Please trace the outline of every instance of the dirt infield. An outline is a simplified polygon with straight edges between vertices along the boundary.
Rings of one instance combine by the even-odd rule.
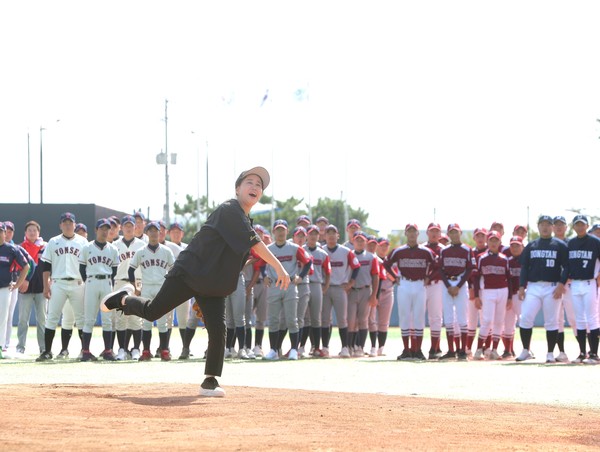
[[[47,385],[0,385],[2,427],[0,431],[0,449],[5,450],[159,450],[165,448],[181,450],[279,450],[478,449],[556,449],[584,450],[598,447],[597,427],[600,423],[600,411],[524,404],[444,400],[370,394],[358,394],[238,387],[228,387],[225,399],[205,399],[197,396],[197,385],[66,385],[51,384]]]

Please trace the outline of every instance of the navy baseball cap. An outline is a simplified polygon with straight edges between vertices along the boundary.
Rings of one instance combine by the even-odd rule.
[[[60,219],[60,221],[61,223],[65,221],[71,221],[75,223],[76,223],[76,220],[75,215],[69,212],[68,212],[61,214]]]
[[[382,237],[378,237],[380,238],[377,238],[377,243],[381,245],[384,244],[390,244],[390,241],[386,238]]]
[[[126,215],[122,217],[121,221],[122,225],[124,225],[128,223],[134,224],[135,226],[135,218],[132,216],[130,215]]]
[[[307,235],[307,230],[302,226],[296,226],[293,231],[293,235],[295,236],[302,233],[306,235]]]
[[[267,231],[262,225],[258,224],[257,224],[253,226],[254,230],[258,232],[262,232],[263,234],[267,232]]]
[[[288,229],[288,225],[287,221],[282,219],[277,219],[273,224],[273,225],[272,229],[274,230],[281,227],[285,228],[286,230]]]
[[[296,223],[298,224],[301,222],[305,222],[309,224],[311,224],[311,221],[308,215],[302,215],[297,218]]]
[[[109,228],[111,227],[111,223],[109,219],[104,218],[100,218],[102,219],[97,220],[96,225],[96,229],[98,229],[104,226],[108,226]]]
[[[373,235],[367,235],[367,239],[369,243],[372,242],[377,243],[377,238]]]
[[[327,224],[329,224],[329,220],[325,217],[323,216],[321,216],[316,219],[315,223],[324,222]]]
[[[600,229],[600,224],[597,223],[593,225],[589,231],[589,232],[593,232]]]
[[[368,238],[367,234],[362,231],[357,231],[353,234],[353,238],[355,239],[360,237],[361,238],[365,240],[366,243],[368,240]]]
[[[337,227],[334,225],[330,224],[325,228],[325,232],[333,231],[337,233],[339,232]]]
[[[355,219],[350,219],[347,223],[346,229],[347,228],[349,228],[351,226],[355,226],[359,228],[361,228],[361,224],[359,220]]]
[[[587,216],[581,214],[574,216],[572,223],[575,224],[578,222],[582,222],[588,225],[589,223]]]
[[[145,221],[146,219],[144,215],[141,211],[138,211],[133,214],[134,218],[140,218]]]
[[[117,226],[119,223],[112,217],[108,217],[106,220],[108,221],[110,226]]]
[[[145,232],[146,232],[151,228],[153,227],[157,229],[158,230],[160,230],[160,225],[159,223],[155,221],[151,221],[145,226],[144,231]]]
[[[319,228],[315,224],[311,224],[306,228],[307,234],[310,234],[312,232],[320,232]]]
[[[166,229],[166,225],[163,220],[158,220],[157,222],[159,225],[161,229]]]
[[[75,232],[82,230],[87,233],[87,226],[85,224],[81,223],[77,223],[75,227]]]
[[[169,230],[170,231],[174,229],[180,229],[178,230],[184,231],[183,225],[179,222],[175,222],[170,225]]]
[[[555,216],[551,221],[552,225],[553,224],[557,222],[561,222],[565,224],[567,224],[567,222],[564,216]],[[539,224],[539,221],[538,222]]]
[[[541,215],[538,219],[538,224],[545,221],[551,223],[549,224],[554,224],[554,221],[563,221],[566,225],[566,221],[564,219],[564,217],[556,217],[554,220],[551,216],[547,215]]]
[[[0,222],[0,231],[6,231],[6,228],[4,223],[2,222]]]
[[[4,222],[5,229],[11,229],[13,232],[15,229],[14,224],[10,221],[4,221],[3,224]]]
[[[121,222],[117,215],[113,215],[109,217],[109,220],[114,220],[114,222],[120,225],[121,223]]]

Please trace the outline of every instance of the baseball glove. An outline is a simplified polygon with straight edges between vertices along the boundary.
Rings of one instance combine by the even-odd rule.
[[[204,318],[203,313],[200,307],[197,302],[198,301],[194,301],[194,303],[192,307],[195,312],[195,316],[199,319],[204,323]]]

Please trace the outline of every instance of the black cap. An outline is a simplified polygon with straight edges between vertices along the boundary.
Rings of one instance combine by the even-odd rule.
[[[546,221],[550,223],[550,224],[554,224],[554,220],[551,216],[547,215],[541,215],[538,219],[538,224],[539,224],[544,221]],[[566,224],[566,221],[565,222]]]

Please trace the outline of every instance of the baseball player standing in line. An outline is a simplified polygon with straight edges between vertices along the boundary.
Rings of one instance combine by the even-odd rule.
[[[264,245],[254,230],[249,215],[251,209],[260,199],[270,180],[268,172],[263,167],[256,167],[241,173],[235,183],[235,198],[221,204],[208,218],[186,249],[181,252],[172,270],[168,275],[155,299],[151,300],[129,296],[133,287],[112,294],[103,301],[103,310],[121,309],[125,315],[137,314],[149,320],[156,319],[192,297],[196,299],[194,307],[201,311],[209,337],[205,368],[205,379],[200,387],[200,396],[222,397],[226,394],[214,377],[221,376],[225,346],[225,308],[224,297],[235,290],[240,270],[246,262],[251,247],[264,260],[277,269],[276,287],[284,289],[290,284],[289,276],[281,264]]]
[[[321,338],[321,318],[324,293],[328,290],[330,284],[331,274],[331,266],[329,256],[318,244],[320,233],[319,228],[315,225],[310,225],[307,230],[307,242],[304,246],[305,251],[312,257],[312,271],[309,275],[309,284],[310,294],[307,311],[309,312],[310,324],[310,333],[312,348],[312,356],[317,357],[324,357],[320,348]]]
[[[108,218],[108,219],[110,223],[111,227],[107,241],[110,243],[114,243],[115,241],[119,239],[120,235],[121,227],[121,222],[119,218],[114,215]]]
[[[111,225],[107,219],[103,218],[96,222],[96,239],[88,243],[83,249],[79,259],[80,267],[80,272],[86,285],[84,300],[84,314],[85,318],[83,328],[82,353],[81,361],[96,361],[97,359],[90,351],[90,345],[93,329],[98,313],[101,300],[113,290],[113,283],[119,262],[119,256],[117,248],[108,241]],[[115,359],[112,349],[112,318],[116,312],[101,312],[104,347],[104,352],[102,356],[104,360],[114,361]]]
[[[141,211],[138,211],[133,214],[135,221],[135,229],[134,233],[135,237],[147,243],[148,243],[148,237],[145,232],[146,224],[147,224],[146,219],[144,215]]]
[[[131,260],[137,252],[146,246],[146,243],[134,236],[135,221],[134,216],[126,215],[121,219],[121,227],[123,232],[123,236],[114,242],[119,254],[119,263],[115,277],[114,290],[122,290],[129,282],[129,267]],[[120,361],[127,359],[128,349],[131,337],[133,337],[133,347],[131,350],[131,359],[138,361],[141,355],[140,351],[141,337],[141,318],[133,315],[129,316],[117,315],[116,322],[116,332],[119,348],[116,359]],[[135,279],[141,281],[141,269],[138,268],[135,272]]]
[[[254,309],[256,322],[255,333],[255,346],[252,351],[256,357],[264,357],[262,346],[262,342],[264,337],[264,331],[267,324],[267,304],[268,288],[265,283],[264,279],[266,276],[266,263],[263,259],[262,262],[258,263],[260,273],[257,277],[257,281],[254,287],[254,294],[255,304]],[[256,229],[257,235],[267,248],[272,243],[272,239],[270,234],[264,227],[260,226],[260,228]]]
[[[9,310],[10,299],[13,292],[18,292],[29,271],[30,267],[28,262],[20,251],[13,245],[6,241],[6,227],[4,223],[0,223],[0,338],[4,339],[6,335],[6,327]],[[17,280],[13,281],[11,268],[16,261],[21,268]],[[3,358],[1,350],[0,352],[0,359]]]
[[[475,265],[475,259],[472,249],[467,245],[461,242],[462,231],[458,224],[452,222],[446,230],[451,242],[450,245],[442,249],[440,255],[440,264],[442,280],[446,288],[443,292],[443,317],[447,335],[454,336],[454,320],[457,319],[460,329],[460,346],[457,352],[457,358],[462,361],[467,359],[466,349],[467,335],[467,305],[469,301],[467,282]],[[448,343],[452,342],[454,338],[448,336]]]
[[[406,360],[413,359],[422,360],[426,359],[422,352],[421,348],[425,324],[426,286],[436,263],[436,257],[430,249],[417,243],[419,232],[416,224],[407,224],[405,228],[407,243],[397,248],[386,258],[384,265],[389,274],[393,275],[397,282],[400,281],[398,292],[398,306],[400,325],[404,349],[401,355],[396,358],[399,360]],[[397,264],[398,274],[394,271],[393,264]]]
[[[178,326],[182,342],[182,350],[178,359],[182,360],[189,359],[190,355],[190,347],[192,339],[195,336],[198,320],[191,310],[191,306],[192,300],[190,299],[187,303],[183,303],[175,308],[175,314],[177,318]],[[183,242],[185,232],[182,224],[178,222],[173,222],[170,226],[168,230],[170,241],[165,241],[166,246],[172,251],[175,259],[179,256],[180,252],[186,248],[187,244]]]
[[[329,287],[323,296],[323,308],[321,316],[321,332],[323,345],[321,356],[329,358],[329,344],[331,331],[330,326],[332,322],[332,307],[335,311],[340,338],[342,346],[339,356],[343,358],[349,358],[348,339],[348,326],[347,319],[348,293],[354,285],[360,266],[353,251],[345,246],[338,245],[339,233],[336,225],[327,225],[326,230],[326,244],[322,249],[328,254],[332,271]]]
[[[87,227],[85,224],[81,223],[77,223],[75,227],[75,233],[83,237],[86,241],[87,243],[88,233]]]
[[[29,281],[25,280],[19,289],[20,294],[19,309],[19,323],[17,331],[18,340],[17,349],[17,353],[24,353],[29,327],[29,323],[32,307],[35,307],[37,337],[40,353],[44,352],[44,328],[46,320],[47,302],[43,294],[43,271],[39,264],[39,260],[47,243],[40,236],[40,225],[33,220],[26,223],[25,228],[25,240],[20,244],[26,250],[32,258],[36,266],[32,277]]]
[[[511,279],[508,258],[500,252],[501,236],[497,231],[489,231],[488,236],[488,251],[482,254],[477,261],[477,267],[474,285],[475,303],[476,307],[481,310],[481,325],[477,348],[473,359],[478,360],[484,359],[483,352],[483,347],[488,331],[492,330],[492,339],[491,352],[489,356],[490,361],[500,359],[497,349],[504,327],[506,312],[511,306],[512,301],[509,297]]]
[[[467,304],[467,339],[466,352],[468,357],[472,356],[472,345],[474,341],[478,324],[480,319],[481,310],[476,308],[474,301],[474,282],[476,265],[469,280],[469,300]],[[475,242],[475,247],[473,251],[476,263],[480,255],[487,251],[487,235],[488,231],[484,228],[476,228],[473,234],[473,238]],[[457,354],[453,353],[448,358],[453,358]]]
[[[568,248],[564,242],[552,237],[553,218],[543,214],[538,220],[539,238],[527,244],[520,258],[522,267],[520,277],[519,298],[523,301],[520,322],[520,335],[523,346],[523,350],[516,360],[523,361],[535,358],[530,349],[532,332],[536,315],[543,308],[548,350],[546,361],[550,363],[556,362],[553,352],[556,345],[558,333],[558,320],[560,308],[560,301],[564,292],[564,288],[568,275]]]
[[[330,224],[328,219],[323,216],[319,216],[315,222],[315,225],[318,227],[319,231],[319,238],[318,243],[322,246],[326,245],[325,231],[326,227]]]
[[[167,274],[174,264],[174,257],[170,249],[159,243],[159,237],[160,225],[156,222],[149,222],[144,229],[148,237],[148,244],[143,248],[135,253],[131,260],[128,272],[130,285],[135,283],[135,270],[141,267],[142,279],[142,290],[136,289],[135,294],[144,298],[152,298],[156,297]],[[160,341],[160,356],[162,361],[170,361],[168,330],[168,319],[172,309],[156,319]],[[142,318],[142,335],[143,351],[138,361],[148,361],[153,357],[150,349],[152,334],[153,320]]]
[[[242,268],[242,271],[239,275],[237,288],[233,293],[225,297],[226,308],[225,306],[227,328],[225,358],[230,358],[249,359],[245,347],[245,342],[246,320],[245,316],[246,304],[246,284]],[[239,345],[239,352],[236,354],[234,345],[237,337]],[[250,265],[246,264],[245,268]]]
[[[40,362],[52,359],[53,355],[51,351],[56,329],[64,306],[67,300],[73,312],[78,329],[82,329],[84,322],[84,285],[79,265],[79,258],[87,242],[82,236],[75,234],[74,230],[76,221],[73,213],[67,212],[60,216],[60,227],[62,234],[51,238],[41,258],[43,269],[44,296],[49,300],[45,331],[45,343],[44,352],[35,360]],[[56,358],[61,359],[67,358],[69,353],[67,348],[72,334],[72,329],[64,329],[64,323],[61,329],[62,349]],[[52,287],[49,286],[52,279]]]
[[[560,352],[555,361],[566,363],[570,362],[567,355],[566,356],[564,345],[565,337],[564,333],[565,321],[565,316],[573,332],[574,337],[577,338],[577,331],[575,314],[571,289],[571,281],[566,281],[564,294],[561,299],[561,307],[559,311],[559,316],[558,320],[559,324],[557,343]],[[564,216],[555,216],[553,220],[553,229],[554,237],[559,239],[568,244],[569,240],[566,236],[568,228],[567,222]]]
[[[348,240],[342,245],[354,251],[354,245],[353,241],[354,239],[354,235],[357,231],[361,230],[361,223],[356,219],[351,219],[347,222],[346,231],[348,235]]]
[[[577,341],[581,352],[574,362],[578,363],[599,364],[598,353],[599,334],[598,303],[598,286],[597,281],[600,264],[600,240],[588,234],[588,218],[584,215],[576,215],[573,220],[573,228],[577,236],[568,242],[569,258],[569,278],[571,282],[572,299],[576,317]],[[589,339],[590,353],[586,360],[586,334],[589,330]]]
[[[377,303],[377,290],[379,286],[379,262],[375,255],[365,250],[368,237],[364,232],[359,230],[355,232],[353,237],[355,249],[355,255],[360,265],[360,269],[356,277],[355,283],[348,294],[348,318],[349,340],[349,345],[355,344],[352,352],[352,356],[357,357],[363,357],[368,330],[368,320],[370,308],[375,308]]]
[[[298,357],[303,359],[305,350],[304,343],[305,345],[310,331],[309,327],[305,327],[304,321],[306,316],[308,305],[310,298],[310,273],[314,272],[312,268],[312,257],[305,247],[307,239],[307,229],[302,225],[298,225],[293,232],[293,242],[304,250],[309,256],[311,260],[311,269],[297,285],[298,293],[298,298],[297,317],[300,340],[300,345],[298,349]],[[298,219],[298,223],[304,224],[308,218],[305,214]],[[299,267],[298,271],[301,271],[301,263],[297,262]]]
[[[267,302],[268,308],[270,350],[264,358],[268,360],[279,360],[280,328],[280,316],[283,309],[286,325],[290,335],[291,349],[287,359],[298,360],[299,333],[297,316],[298,302],[298,285],[310,270],[312,261],[306,251],[294,243],[287,241],[288,223],[284,220],[275,220],[272,230],[275,241],[268,248],[281,264],[289,275],[291,283],[286,290],[275,286],[271,286],[271,282],[277,280],[276,269],[269,262],[266,269],[267,274],[265,283],[269,289]],[[298,273],[298,263],[302,263],[302,270]]]
[[[443,305],[442,301],[443,285],[441,281],[441,274],[439,268],[435,266],[430,280],[426,287],[426,298],[427,314],[429,323],[431,339],[431,347],[429,351],[428,359],[438,359],[442,358],[440,343],[443,314]],[[429,223],[427,230],[428,241],[424,245],[432,251],[437,260],[439,257],[442,247],[439,243],[439,238],[441,234],[441,228],[439,224],[435,223]]]
[[[514,350],[514,335],[516,327],[516,323],[520,316],[521,312],[521,306],[522,302],[519,298],[518,293],[521,269],[520,257],[523,251],[523,240],[521,236],[513,236],[510,240],[511,255],[508,259],[511,278],[510,288],[511,292],[509,296],[512,301],[510,308],[507,306],[504,328],[502,338],[504,348],[504,352],[501,359],[505,360],[510,359],[516,356]]]
[[[377,305],[370,308],[369,319],[369,330],[371,337],[372,348],[369,356],[384,356],[384,348],[386,341],[394,299],[393,298],[393,287],[394,289],[393,277],[389,275],[383,264],[388,254],[390,242],[384,238],[377,238],[376,255],[379,261],[380,267],[380,278],[377,297]],[[377,341],[379,346],[377,349]]]

